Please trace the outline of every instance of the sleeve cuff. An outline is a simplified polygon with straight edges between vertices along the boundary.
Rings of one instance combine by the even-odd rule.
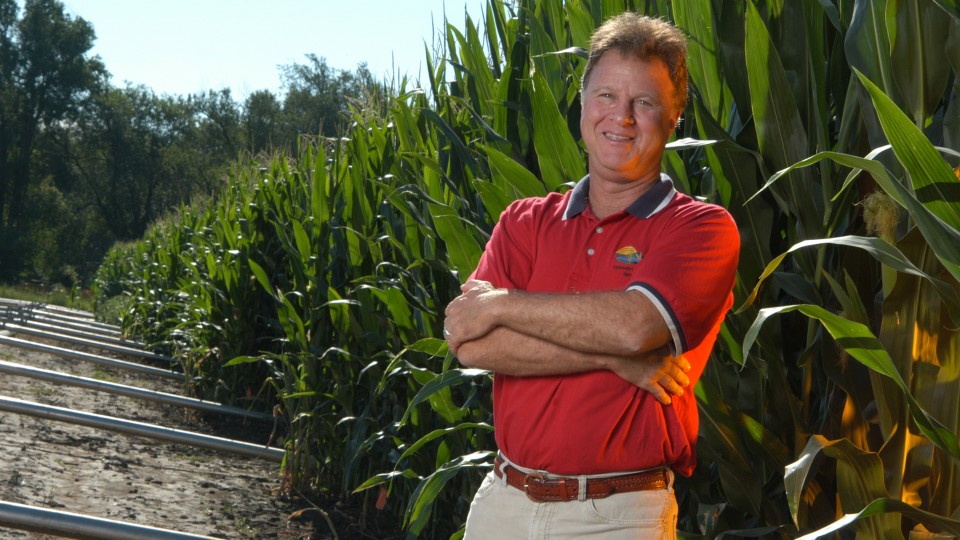
[[[637,291],[645,295],[654,305],[663,317],[666,324],[671,334],[673,342],[670,345],[671,354],[678,355],[687,351],[687,344],[683,330],[676,315],[666,300],[656,289],[645,283],[637,282],[627,287],[626,291]]]

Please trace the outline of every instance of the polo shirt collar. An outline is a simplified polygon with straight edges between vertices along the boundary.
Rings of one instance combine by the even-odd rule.
[[[676,192],[671,179],[666,173],[661,173],[660,181],[626,208],[626,212],[638,218],[643,219],[651,217],[665,208],[672,199]],[[589,174],[577,183],[573,190],[563,217],[564,220],[574,217],[582,213],[587,207],[589,188]]]

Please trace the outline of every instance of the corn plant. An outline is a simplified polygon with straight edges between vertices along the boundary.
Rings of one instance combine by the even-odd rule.
[[[365,517],[395,523],[395,534],[444,538],[458,534],[474,491],[493,457],[489,373],[459,368],[439,336],[443,308],[476,265],[497,215],[514,199],[567,189],[585,173],[587,157],[578,143],[579,82],[590,32],[605,19],[627,9],[670,19],[688,34],[691,100],[662,164],[682,191],[729,208],[739,225],[742,243],[734,312],[727,318],[708,368],[695,390],[701,411],[700,462],[694,476],[677,483],[684,537],[820,537],[847,527],[870,539],[958,533],[958,349],[958,233],[956,148],[960,135],[960,9],[954,0],[879,1],[555,0],[489,1],[482,20],[446,25],[424,85],[401,79],[386,102],[352,107],[352,125],[341,139],[305,141],[296,156],[277,156],[267,163],[240,161],[219,201],[202,209],[184,209],[137,244],[123,286],[133,301],[125,326],[179,352],[195,392],[279,412],[286,419],[284,484],[290,491],[329,491],[343,498],[361,498]],[[117,253],[102,270],[105,284],[117,280]]]

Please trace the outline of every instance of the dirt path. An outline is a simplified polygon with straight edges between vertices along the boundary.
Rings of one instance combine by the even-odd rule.
[[[259,538],[306,539],[326,537],[315,533],[312,521],[289,518],[305,503],[283,499],[277,495],[279,465],[271,462],[0,411],[0,500],[219,538]],[[181,408],[10,375],[0,375],[0,395],[202,433],[215,434],[222,429]],[[176,382],[0,344],[0,359],[41,368],[178,394]],[[233,425],[229,436],[262,445],[269,426],[253,425],[249,422]],[[0,528],[0,538],[49,538],[45,535]],[[85,352],[114,357],[118,356],[87,348]],[[53,346],[70,347],[62,343],[46,341]],[[13,335],[33,341],[37,338]]]

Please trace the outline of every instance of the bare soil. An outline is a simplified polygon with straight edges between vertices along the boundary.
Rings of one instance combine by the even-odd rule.
[[[310,510],[307,501],[281,496],[278,463],[0,411],[0,500],[218,538],[316,539],[333,537],[320,511]],[[0,395],[25,400],[263,444],[271,428],[258,421],[203,417],[182,408],[21,377],[0,375]],[[36,367],[178,394],[178,382],[0,344],[0,359]],[[45,535],[0,527],[0,538],[50,538]],[[101,350],[85,349],[95,355],[119,357]],[[61,342],[45,342],[62,348],[71,347]],[[14,336],[35,341],[32,336]]]

